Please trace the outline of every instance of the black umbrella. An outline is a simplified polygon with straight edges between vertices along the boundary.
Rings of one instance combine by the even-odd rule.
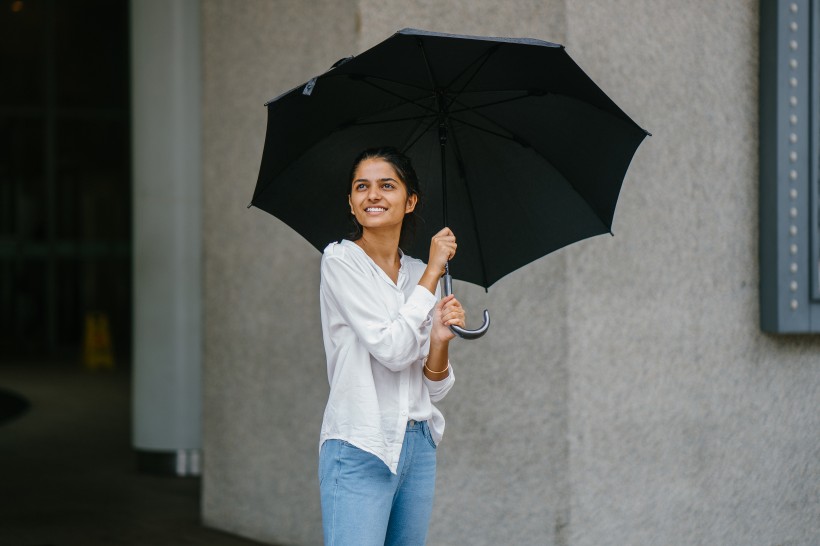
[[[426,260],[430,237],[446,225],[458,236],[459,250],[453,261],[454,277],[486,288],[509,273],[538,258],[574,242],[611,231],[615,207],[625,173],[636,150],[648,133],[631,120],[572,60],[561,45],[533,39],[474,37],[405,29],[359,55],[340,60],[329,71],[267,103],[268,122],[260,173],[251,204],[280,218],[320,250],[352,230],[345,199],[349,191],[348,169],[353,158],[364,148],[392,145],[411,157],[421,182],[423,195],[422,222],[408,253]],[[485,332],[490,318],[485,310],[485,325],[477,331],[457,331],[463,337],[477,337]],[[449,267],[445,279],[445,294],[451,290]]]

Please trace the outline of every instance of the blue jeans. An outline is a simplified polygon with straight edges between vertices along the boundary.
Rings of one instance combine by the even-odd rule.
[[[341,440],[326,440],[320,449],[319,472],[324,540],[325,546],[409,546],[424,545],[432,509],[436,470],[436,448],[426,422],[410,421],[407,427],[396,475],[377,457]]]

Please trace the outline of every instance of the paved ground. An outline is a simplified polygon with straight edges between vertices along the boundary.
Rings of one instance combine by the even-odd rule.
[[[194,478],[159,477],[136,473],[130,439],[130,389],[128,371],[86,372],[73,363],[48,364],[38,363],[0,363],[0,390],[19,394],[29,401],[29,408],[17,418],[5,420],[0,415],[0,546],[178,546],[183,545],[248,546],[260,544],[204,527],[199,522],[199,480]]]

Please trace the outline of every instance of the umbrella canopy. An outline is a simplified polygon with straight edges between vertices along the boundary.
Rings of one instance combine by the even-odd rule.
[[[616,203],[627,168],[636,150],[648,133],[631,120],[572,60],[561,45],[538,40],[464,36],[405,29],[359,55],[339,61],[329,71],[269,102],[267,130],[259,177],[251,203],[281,219],[319,249],[353,231],[346,198],[350,190],[349,170],[354,157],[364,149],[392,145],[412,158],[422,188],[421,214],[423,218],[408,254],[426,260],[431,236],[447,224],[458,237],[459,250],[452,263],[452,276],[486,288],[517,268],[578,240],[611,231]]]

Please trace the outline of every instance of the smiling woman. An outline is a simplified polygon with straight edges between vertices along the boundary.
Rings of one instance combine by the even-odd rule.
[[[393,148],[368,149],[357,157],[350,173],[348,203],[356,230],[349,239],[327,245],[322,258],[320,296],[322,326],[330,391],[321,429],[319,475],[325,544],[424,544],[432,508],[436,469],[436,449],[444,430],[444,415],[433,405],[446,395],[455,383],[447,349],[454,336],[448,326],[464,326],[464,310],[452,295],[438,301],[438,284],[446,263],[456,252],[455,235],[446,227],[432,238],[428,265],[400,251],[400,244],[412,235],[413,221],[420,199],[418,178],[408,158]]]
[[[421,210],[420,204],[421,194],[418,178],[409,159],[393,147],[365,149],[355,160],[348,179],[353,181],[349,196],[354,231],[348,239],[355,241],[362,237],[362,222],[378,214],[377,209],[386,207],[389,203],[393,208],[391,217],[396,218],[401,212],[401,221],[399,247],[407,247],[412,241],[415,232],[416,220]],[[354,203],[363,204],[371,207],[371,212],[360,217]],[[367,201],[376,197],[384,197],[383,200]],[[404,202],[396,202],[400,194]]]

